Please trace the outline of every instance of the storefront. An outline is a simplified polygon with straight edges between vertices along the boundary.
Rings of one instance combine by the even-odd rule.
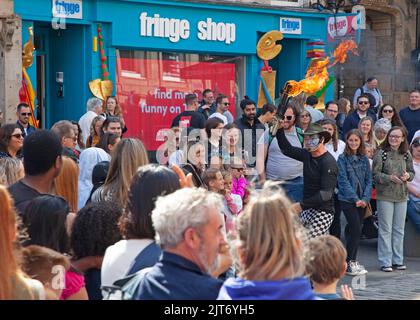
[[[155,150],[163,138],[161,129],[168,127],[175,115],[183,110],[183,100],[185,93],[196,92],[201,99],[201,91],[208,88],[228,96],[231,102],[232,113],[238,113],[238,102],[245,94],[257,100],[259,87],[259,73],[263,62],[256,56],[256,44],[263,34],[272,30],[283,31],[282,52],[269,64],[277,71],[276,92],[290,79],[299,80],[303,78],[309,62],[306,44],[313,39],[327,40],[327,22],[328,14],[306,9],[291,9],[286,11],[225,4],[221,5],[197,2],[116,0],[15,0],[15,12],[23,18],[23,44],[28,38],[28,27],[33,26],[36,58],[28,71],[37,95],[38,117],[43,127],[49,127],[56,121],[63,119],[77,120],[86,110],[86,100],[92,95],[88,85],[89,81],[100,78],[103,73],[97,27],[100,22],[105,56],[110,78],[113,83],[113,93],[117,95],[122,106],[128,129],[127,135],[141,138],[150,150]],[[332,98],[334,90],[331,86],[326,95],[326,99]]]

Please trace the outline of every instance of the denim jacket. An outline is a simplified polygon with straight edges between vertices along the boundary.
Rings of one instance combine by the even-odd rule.
[[[338,199],[342,201],[354,203],[361,200],[367,203],[370,201],[372,188],[372,175],[368,158],[366,156],[346,155],[344,153],[339,156],[337,163],[339,168],[338,181]]]

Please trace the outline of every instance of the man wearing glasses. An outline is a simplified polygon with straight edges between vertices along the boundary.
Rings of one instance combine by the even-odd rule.
[[[227,111],[228,111],[230,105],[228,97],[224,95],[219,95],[216,100],[216,111],[208,117],[210,118],[216,117],[222,120],[225,127],[228,123],[228,120],[226,116],[223,114]]]
[[[77,164],[79,156],[79,152],[75,149],[77,142],[77,137],[74,131],[73,125],[70,121],[62,120],[57,122],[52,126],[51,131],[56,134],[60,141],[63,148],[63,155],[64,155],[74,160]]]
[[[285,191],[289,198],[296,202],[302,201],[303,195],[303,163],[288,156],[283,153],[278,144],[275,132],[271,133],[267,130],[258,142],[257,149],[257,158],[256,165],[260,180],[260,184],[264,184],[265,180],[280,181],[284,182],[283,186]],[[295,126],[299,114],[296,108],[291,105],[287,105],[282,123],[283,131],[288,143],[294,147],[299,148],[303,148],[303,135],[301,129]]]
[[[28,135],[36,131],[36,128],[35,128],[29,124],[29,119],[31,115],[31,110],[29,106],[25,103],[20,103],[17,107],[17,118],[18,116],[17,124],[20,128],[22,132],[24,138]]]
[[[370,109],[370,105],[369,98],[367,95],[361,94],[357,99],[357,109],[349,115],[348,116],[345,120],[343,126],[343,136],[346,136],[347,132],[351,130],[352,129],[357,129],[359,124],[360,120],[368,116],[372,118],[375,123],[377,119],[375,112],[374,111]]]

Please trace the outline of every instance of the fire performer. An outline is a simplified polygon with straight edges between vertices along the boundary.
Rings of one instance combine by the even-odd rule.
[[[324,130],[320,124],[311,124],[304,133],[304,149],[292,146],[286,138],[283,127],[283,120],[279,120],[279,128],[276,134],[279,147],[285,155],[296,160],[303,162],[303,176],[304,180],[303,193],[303,200],[293,204],[293,209],[300,217],[302,224],[308,229],[309,235],[312,238],[328,233],[329,228],[333,220],[334,214],[334,205],[333,201],[334,191],[337,182],[338,168],[334,157],[326,150],[325,145],[331,138],[330,133]]]

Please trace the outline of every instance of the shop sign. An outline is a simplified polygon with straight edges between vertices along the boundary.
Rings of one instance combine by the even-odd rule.
[[[334,41],[340,38],[346,37],[350,37],[355,35],[355,30],[353,27],[353,20],[358,18],[357,17],[349,16],[339,16],[335,17],[330,17],[327,24],[328,30],[328,41]]]
[[[147,12],[142,12],[139,17],[140,23],[140,36],[147,37],[165,38],[174,43],[189,39],[191,32],[191,28],[190,21],[186,19],[181,19],[162,17],[158,14],[149,17]],[[236,41],[236,25],[233,23],[217,22],[208,17],[204,20],[199,21],[197,24],[197,39],[204,41],[212,41],[223,42],[226,44],[230,44]]]
[[[285,34],[302,34],[302,20],[299,18],[280,18],[280,31]]]
[[[82,0],[52,0],[52,13],[53,17],[60,18],[64,18],[83,19],[82,8]]]

